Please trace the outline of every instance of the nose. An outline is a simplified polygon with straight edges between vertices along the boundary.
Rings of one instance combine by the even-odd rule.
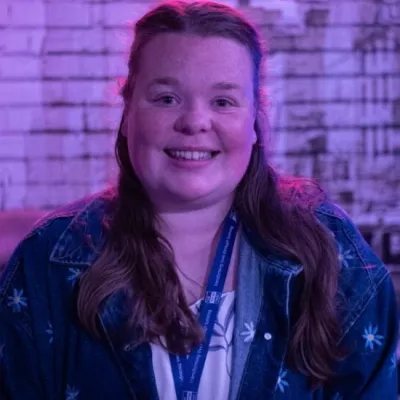
[[[175,129],[179,132],[183,133],[187,135],[194,135],[200,133],[204,133],[210,131],[212,125],[211,121],[211,117],[208,111],[198,107],[194,109],[188,110],[184,110],[178,118],[175,125]]]

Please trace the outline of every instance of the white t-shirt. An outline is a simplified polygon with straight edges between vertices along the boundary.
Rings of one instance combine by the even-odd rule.
[[[231,377],[232,347],[234,324],[235,315],[234,314],[235,291],[223,293],[220,305],[204,367],[200,380],[199,389],[197,396],[197,400],[228,400],[230,387]],[[151,345],[152,353],[152,360],[158,392],[160,400],[171,400],[176,399],[176,394],[173,376],[168,352],[161,345],[152,343]],[[201,299],[189,307],[197,315],[201,303]]]

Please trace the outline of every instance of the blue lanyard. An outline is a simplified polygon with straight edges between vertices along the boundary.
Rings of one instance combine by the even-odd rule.
[[[239,223],[238,223],[236,214],[231,211],[225,220],[221,236],[208,280],[205,295],[201,303],[199,315],[199,320],[205,331],[205,336],[204,340],[200,345],[193,349],[189,355],[185,356],[170,354],[170,359],[177,397],[180,400],[196,400],[200,381],[213,331],[214,326],[217,316],[220,302],[224,287]]]

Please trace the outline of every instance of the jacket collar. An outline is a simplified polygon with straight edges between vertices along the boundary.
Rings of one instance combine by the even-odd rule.
[[[61,265],[85,268],[89,267],[98,257],[104,244],[104,223],[111,218],[110,210],[111,200],[109,193],[105,193],[101,195],[80,204],[70,210],[71,221],[65,230],[61,233],[50,254],[50,261],[55,264]],[[243,232],[249,243],[265,261],[264,265],[268,265],[283,275],[292,274],[296,275],[301,272],[302,266],[298,263],[265,248],[257,234],[244,227]],[[56,218],[63,215],[63,210],[52,215]]]
[[[62,232],[50,253],[50,262],[60,265],[78,267],[88,267],[97,259],[104,244],[104,224],[110,217],[109,211],[110,201],[109,197],[102,195],[90,201],[90,199],[75,207],[71,206],[69,210],[62,209],[49,217],[55,219],[65,216],[68,211],[71,220],[66,229]]]

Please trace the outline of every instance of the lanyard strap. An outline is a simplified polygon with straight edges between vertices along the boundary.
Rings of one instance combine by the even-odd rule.
[[[177,397],[180,400],[196,400],[200,381],[213,331],[214,326],[217,316],[220,302],[224,287],[239,223],[235,214],[231,211],[225,220],[222,233],[220,238],[208,280],[205,295],[201,303],[199,315],[199,321],[204,328],[205,332],[205,336],[204,340],[200,345],[193,349],[189,355],[185,356],[170,354],[170,359]]]

